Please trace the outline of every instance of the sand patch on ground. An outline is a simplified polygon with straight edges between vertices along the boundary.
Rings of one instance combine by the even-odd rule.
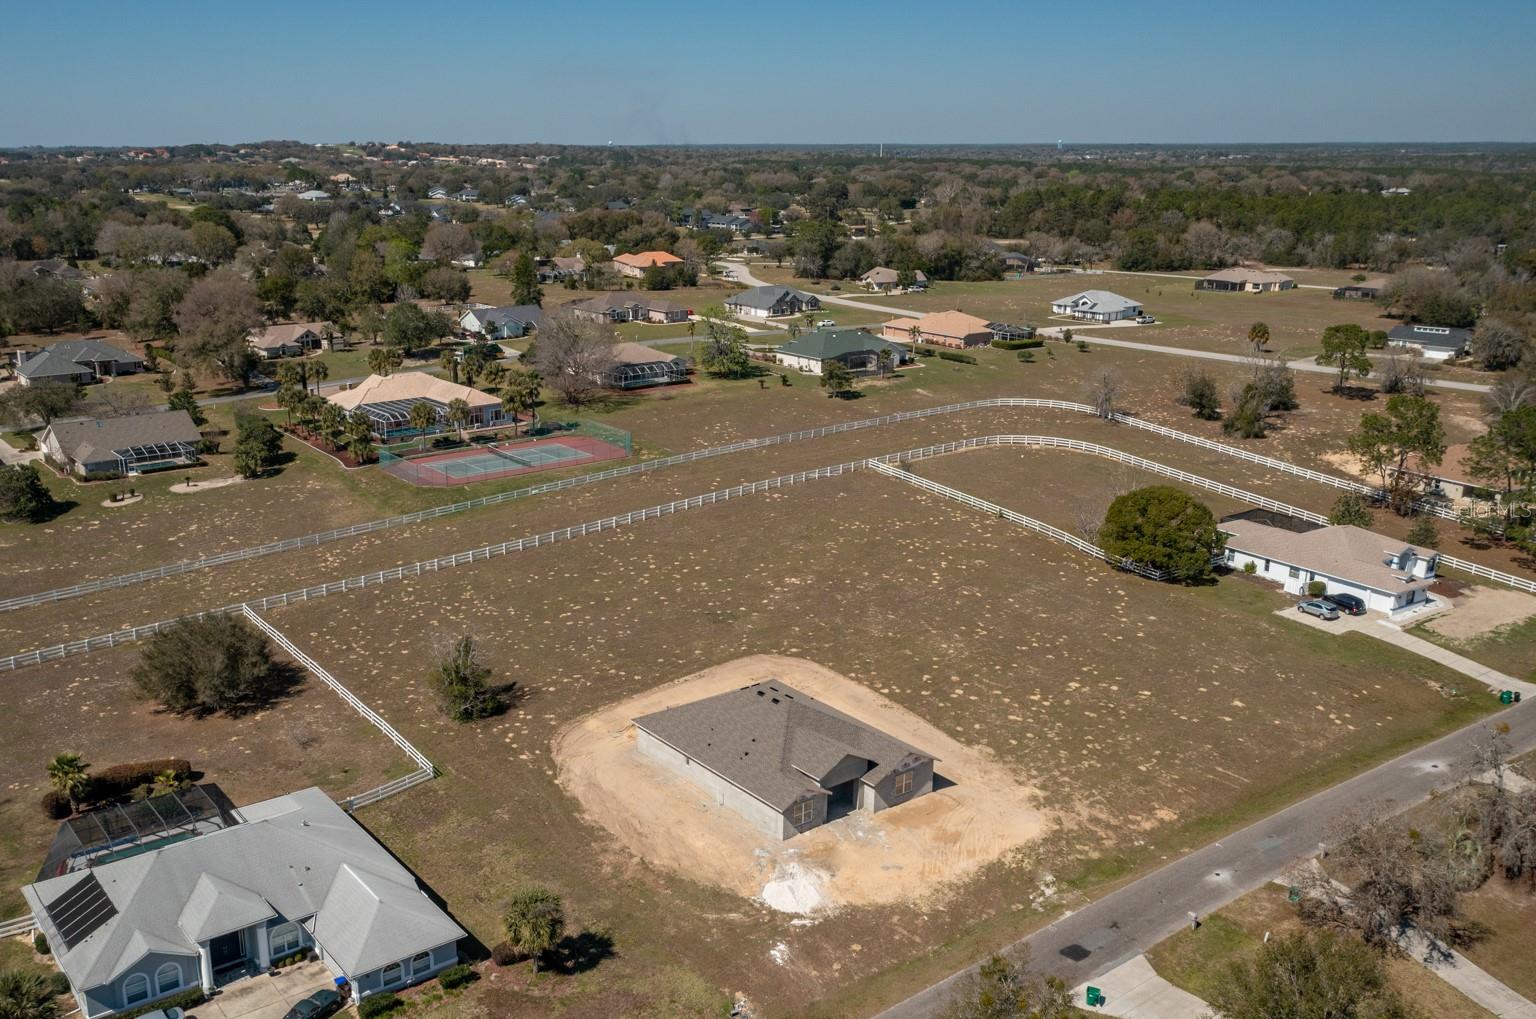
[[[804,659],[762,655],[725,663],[602,709],[567,727],[554,741],[559,783],[581,803],[587,817],[610,832],[631,852],[652,864],[757,900],[787,913],[808,913],[837,906],[894,902],[934,892],[941,883],[959,879],[1045,833],[1050,818],[1032,805],[1036,794],[984,751],[966,747],[922,719],[858,683]],[[636,751],[632,718],[771,678],[778,679],[820,700],[937,756],[936,773],[954,784],[879,814],[857,812],[784,842],[767,837],[691,783],[650,762]]]
[[[1536,614],[1536,597],[1521,592],[1484,586],[1472,586],[1454,600],[1454,610],[1425,623],[1426,627],[1443,636],[1455,639],[1475,638],[1501,627],[1520,623]]]
[[[1375,480],[1368,476],[1359,458],[1351,453],[1343,451],[1321,453],[1318,458],[1343,473],[1347,475],[1369,481]]]

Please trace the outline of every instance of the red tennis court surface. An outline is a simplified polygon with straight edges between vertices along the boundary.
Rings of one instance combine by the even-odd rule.
[[[476,447],[392,460],[382,465],[385,472],[416,485],[431,486],[453,486],[500,479],[531,473],[624,458],[627,454],[621,447],[584,435],[567,435],[555,437]]]

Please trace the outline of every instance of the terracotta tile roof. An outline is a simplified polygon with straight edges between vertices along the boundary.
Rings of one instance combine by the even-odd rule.
[[[918,319],[903,318],[885,322],[883,328],[909,330],[914,324],[925,334],[959,338],[970,335],[991,332],[987,320],[956,310],[950,310],[925,315]]]
[[[666,266],[683,263],[683,259],[666,251],[647,251],[636,253],[628,253],[615,256],[614,262],[642,269],[660,266]]]

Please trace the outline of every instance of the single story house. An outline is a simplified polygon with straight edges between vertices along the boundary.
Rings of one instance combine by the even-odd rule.
[[[537,268],[537,277],[541,283],[556,283],[584,275],[587,269],[586,262],[581,255],[568,257],[556,256],[547,260]]]
[[[933,791],[933,756],[772,679],[633,719],[638,753],[705,789],[718,806],[729,808],[763,834],[784,840],[854,811],[879,812]]]
[[[348,413],[359,409],[370,419],[374,434],[383,439],[415,432],[409,421],[411,407],[424,402],[433,409],[438,428],[450,426],[447,417],[449,403],[457,399],[465,400],[470,409],[469,430],[494,427],[506,421],[499,399],[487,393],[418,371],[405,371],[386,376],[372,375],[353,387],[329,395],[324,398]]]
[[[1419,324],[1399,324],[1388,332],[1388,344],[1395,347],[1418,349],[1427,360],[1445,360],[1460,356],[1468,349],[1471,339],[1471,331],[1465,328],[1436,326]]]
[[[86,419],[52,422],[41,435],[39,445],[46,456],[64,469],[81,476],[138,474],[150,470],[197,463],[201,433],[186,410],[167,410],[105,419]]]
[[[886,340],[904,343],[921,342],[945,347],[958,348],[987,345],[995,338],[991,325],[987,320],[955,310],[925,314],[919,318],[901,318],[883,323],[882,334]]]
[[[901,273],[889,267],[875,267],[860,276],[860,281],[866,288],[876,292],[885,292],[901,287]],[[910,275],[910,279],[906,286],[907,290],[925,290],[928,285],[928,277],[920,270],[914,270]]]
[[[470,253],[457,256],[450,260],[450,265],[454,267],[465,269],[476,269],[481,268],[484,264],[484,260],[482,255],[478,253]]]
[[[1428,589],[1435,583],[1438,552],[1416,547],[1396,539],[1350,525],[1319,525],[1260,511],[1250,511],[1221,520],[1219,528],[1227,535],[1225,561],[1233,569],[1244,570],[1251,562],[1257,575],[1282,584],[1287,594],[1304,595],[1311,581],[1323,581],[1327,593],[1346,593],[1362,598],[1368,609],[1390,615],[1429,601]]]
[[[1004,268],[1005,272],[1012,272],[1021,274],[1034,272],[1039,265],[1039,261],[1033,257],[1022,253],[1010,251],[1000,251],[996,253]]]
[[[427,193],[428,199],[447,199],[448,193],[446,187],[439,185],[430,188]]]
[[[494,307],[476,306],[465,310],[458,319],[460,328],[466,332],[477,334],[488,340],[518,338],[538,329],[542,322],[543,310],[538,304]]]
[[[315,189],[300,192],[297,197],[301,200],[314,203],[329,201],[331,198],[330,194],[323,190]]]
[[[466,203],[479,201],[480,195],[477,189],[470,187],[465,187],[452,196],[453,200]]]
[[[326,338],[335,335],[336,329],[330,322],[301,322],[271,325],[250,333],[247,343],[251,349],[265,359],[297,356],[307,350],[320,348]]]
[[[1296,286],[1294,279],[1281,273],[1238,267],[1234,267],[1210,274],[1196,283],[1196,289],[1203,290],[1235,292],[1268,292],[1288,290]]]
[[[1369,279],[1364,281],[1343,286],[1333,289],[1332,296],[1336,299],[1372,300],[1379,298],[1386,288],[1388,282],[1383,279]]]
[[[88,274],[64,260],[56,257],[35,262],[29,267],[32,274],[39,277],[48,277],[69,282],[79,282],[88,278]]]
[[[74,868],[22,888],[22,893],[66,978],[83,1019],[101,1019],[200,985],[206,992],[243,977],[261,979],[273,960],[308,949],[350,986],[352,1001],[420,982],[459,962],[458,943],[467,933],[426,895],[410,871],[317,787],[236,808],[221,818],[205,817],[191,833],[167,831],[120,851],[75,862]],[[158,797],[165,806],[175,797]]]
[[[1426,494],[1456,504],[1477,500],[1491,502],[1499,500],[1498,484],[1474,479],[1466,466],[1472,449],[1466,442],[1447,446],[1438,465],[1431,467],[1425,466],[1415,457],[1410,459],[1407,472],[1427,481]]]
[[[626,322],[677,323],[687,321],[691,313],[689,308],[675,302],[649,295],[630,292],[608,292],[596,297],[571,303],[565,307],[573,316],[590,320],[618,323]]]
[[[95,340],[83,339],[60,341],[18,360],[15,370],[21,385],[30,385],[40,382],[65,382],[88,383],[104,378],[139,372],[145,361],[137,355]]]
[[[650,268],[665,268],[682,264],[684,260],[668,251],[652,251],[621,254],[614,256],[613,263],[616,271],[621,275],[632,278],[642,278]]]
[[[736,293],[724,302],[725,308],[737,315],[764,319],[795,315],[820,309],[821,303],[818,297],[791,287],[780,285],[762,285]]]
[[[779,364],[806,373],[820,375],[826,362],[836,360],[852,371],[875,370],[881,351],[890,351],[890,366],[894,368],[912,359],[910,349],[860,330],[839,330],[820,330],[807,333],[779,346],[775,352],[775,357]]]
[[[624,390],[687,382],[688,363],[685,358],[660,351],[637,343],[623,342],[614,346],[615,366],[607,372],[603,381],[607,387]]]
[[[1052,301],[1052,312],[1057,315],[1066,315],[1078,320],[1103,323],[1139,317],[1143,312],[1142,304],[1109,291],[1099,290],[1089,290]]]

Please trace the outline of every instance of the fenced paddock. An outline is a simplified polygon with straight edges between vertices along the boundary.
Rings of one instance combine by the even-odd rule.
[[[381,468],[390,475],[419,486],[449,486],[496,480],[547,470],[574,467],[623,458],[628,455],[625,447],[587,435],[567,434],[557,438],[537,439],[490,445],[480,445],[444,452],[426,452],[417,456],[400,455],[383,449],[380,454]]]

